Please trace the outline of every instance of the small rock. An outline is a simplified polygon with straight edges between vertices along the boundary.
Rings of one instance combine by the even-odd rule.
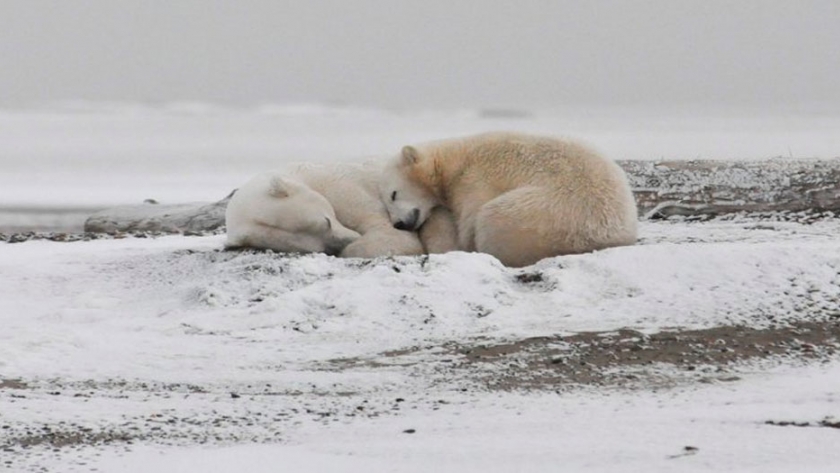
[[[28,241],[31,237],[31,235],[30,235],[18,233],[17,234],[13,234],[8,238],[7,242],[10,243],[20,243]]]

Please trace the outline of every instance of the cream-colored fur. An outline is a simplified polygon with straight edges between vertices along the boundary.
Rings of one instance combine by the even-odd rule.
[[[377,183],[382,171],[381,164],[368,164],[291,165],[282,170],[273,171],[257,176],[235,193],[227,207],[226,220],[229,246],[244,246],[273,249],[286,252],[324,252],[345,257],[367,257],[422,254],[424,249],[417,234],[395,229],[391,223],[384,205],[379,198]]]
[[[458,250],[491,253],[506,265],[516,267],[530,265],[545,257],[587,252],[604,248],[634,244],[637,237],[637,213],[634,199],[625,174],[617,164],[576,143],[552,138],[515,133],[489,133],[473,136],[404,147],[400,155],[387,166],[380,183],[380,194],[395,226],[409,230],[422,228],[438,206],[452,211]]]

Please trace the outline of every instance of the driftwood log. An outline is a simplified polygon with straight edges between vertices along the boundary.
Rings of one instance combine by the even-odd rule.
[[[640,217],[651,219],[679,216],[713,216],[738,212],[768,212],[831,211],[840,214],[840,158],[827,160],[779,159],[752,161],[618,161],[627,173],[636,199]],[[112,208],[94,214],[85,222],[85,231],[110,233],[143,231],[183,233],[205,233],[223,229],[225,208],[232,194],[217,202],[173,205],[147,204]]]
[[[704,215],[712,216],[737,212],[764,212],[781,211],[796,212],[806,210],[840,212],[840,157],[829,160],[780,159],[752,161],[625,161],[619,162],[627,173],[635,196],[640,216],[648,218],[665,218],[675,215],[691,216]]]
[[[196,203],[165,205],[159,204],[152,200],[148,200],[143,204],[122,206],[106,209],[93,214],[84,223],[84,232],[103,233],[147,232],[201,234],[223,229],[225,220],[225,211],[233,191],[228,196],[221,200],[213,203]]]

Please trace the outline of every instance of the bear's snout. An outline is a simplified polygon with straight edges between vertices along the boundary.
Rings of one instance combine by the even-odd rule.
[[[408,216],[394,223],[394,228],[401,230],[412,231],[416,229],[420,214],[420,210],[415,207]]]
[[[345,247],[354,242],[358,238],[336,238],[329,241],[325,243],[324,253],[331,256],[339,256],[342,251]]]

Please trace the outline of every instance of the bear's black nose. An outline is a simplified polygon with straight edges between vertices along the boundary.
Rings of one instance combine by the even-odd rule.
[[[420,210],[416,208],[412,210],[411,214],[407,217],[394,223],[393,227],[399,230],[403,230],[412,231],[416,229],[420,214]]]

